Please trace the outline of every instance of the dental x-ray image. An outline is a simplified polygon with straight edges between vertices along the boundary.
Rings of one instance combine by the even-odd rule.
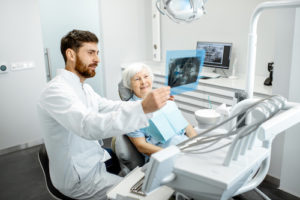
[[[200,60],[196,57],[188,57],[184,58],[180,58],[172,59],[170,60],[169,69],[168,85],[172,88],[173,87],[184,85],[197,81],[198,76],[199,72]]]
[[[197,88],[201,70],[205,57],[205,50],[174,50],[172,51],[167,51],[166,60],[166,85],[171,86],[171,95],[179,94],[185,92],[194,90]]]

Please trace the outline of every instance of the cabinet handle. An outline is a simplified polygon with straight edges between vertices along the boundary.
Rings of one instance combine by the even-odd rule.
[[[49,82],[52,78],[52,69],[51,65],[49,52],[49,48],[45,48],[44,53],[46,60],[47,77],[47,78]]]

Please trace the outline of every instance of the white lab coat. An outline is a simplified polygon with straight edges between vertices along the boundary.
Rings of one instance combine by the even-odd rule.
[[[107,172],[104,162],[110,158],[109,154],[99,145],[98,140],[103,144],[102,139],[107,138],[136,130],[148,126],[148,120],[151,115],[145,115],[140,102],[132,102],[112,101],[102,98],[97,94],[93,90],[88,84],[81,84],[78,76],[71,72],[64,70],[61,74],[55,77],[42,92],[38,104],[38,111],[40,120],[44,130],[44,140],[49,158],[50,172],[51,179],[55,187],[65,195],[78,199],[105,199],[107,189],[121,180],[121,177],[116,176]]]

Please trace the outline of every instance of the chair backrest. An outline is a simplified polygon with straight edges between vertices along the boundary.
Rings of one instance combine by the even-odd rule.
[[[113,148],[121,164],[125,165],[130,171],[137,167],[138,166],[142,166],[145,164],[145,160],[144,156],[140,153],[132,143],[128,137],[127,135],[121,135],[114,138],[113,137],[112,144],[112,150]]]
[[[111,147],[116,154],[121,164],[121,166],[125,166],[128,170],[132,170],[138,166],[141,166],[145,164],[145,159],[143,155],[138,151],[134,145],[130,140],[127,135],[119,135],[121,136],[113,137]],[[131,90],[123,86],[123,80],[121,80],[118,85],[118,90],[120,98],[123,101],[127,101],[131,98],[133,94]]]
[[[123,101],[127,101],[133,96],[133,92],[129,89],[124,86],[123,84],[123,80],[121,80],[118,85],[118,90],[120,98]]]
[[[51,195],[52,196],[56,199],[63,200],[75,200],[75,199],[70,198],[64,195],[57,190],[54,186],[51,181],[49,170],[49,161],[46,149],[44,144],[43,144],[40,149],[38,153],[38,159],[40,164],[45,178],[46,186],[48,191]]]

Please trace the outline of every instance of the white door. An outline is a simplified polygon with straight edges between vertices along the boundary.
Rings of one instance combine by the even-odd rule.
[[[45,54],[45,61],[47,68],[50,63],[50,70],[46,70],[48,74],[48,81],[49,79],[49,71],[52,77],[52,78],[56,75],[57,69],[61,69],[65,67],[64,61],[60,51],[60,39],[70,31],[74,29],[87,30],[95,33],[100,41],[100,17],[99,13],[100,7],[98,0],[39,0],[43,40],[44,48],[45,52],[47,51],[47,55]],[[99,63],[96,76],[92,78],[87,80],[87,81],[93,88],[96,92],[102,96],[104,95],[103,86],[104,82],[102,76],[103,78],[103,69]],[[100,42],[99,44],[99,50],[100,48]]]

